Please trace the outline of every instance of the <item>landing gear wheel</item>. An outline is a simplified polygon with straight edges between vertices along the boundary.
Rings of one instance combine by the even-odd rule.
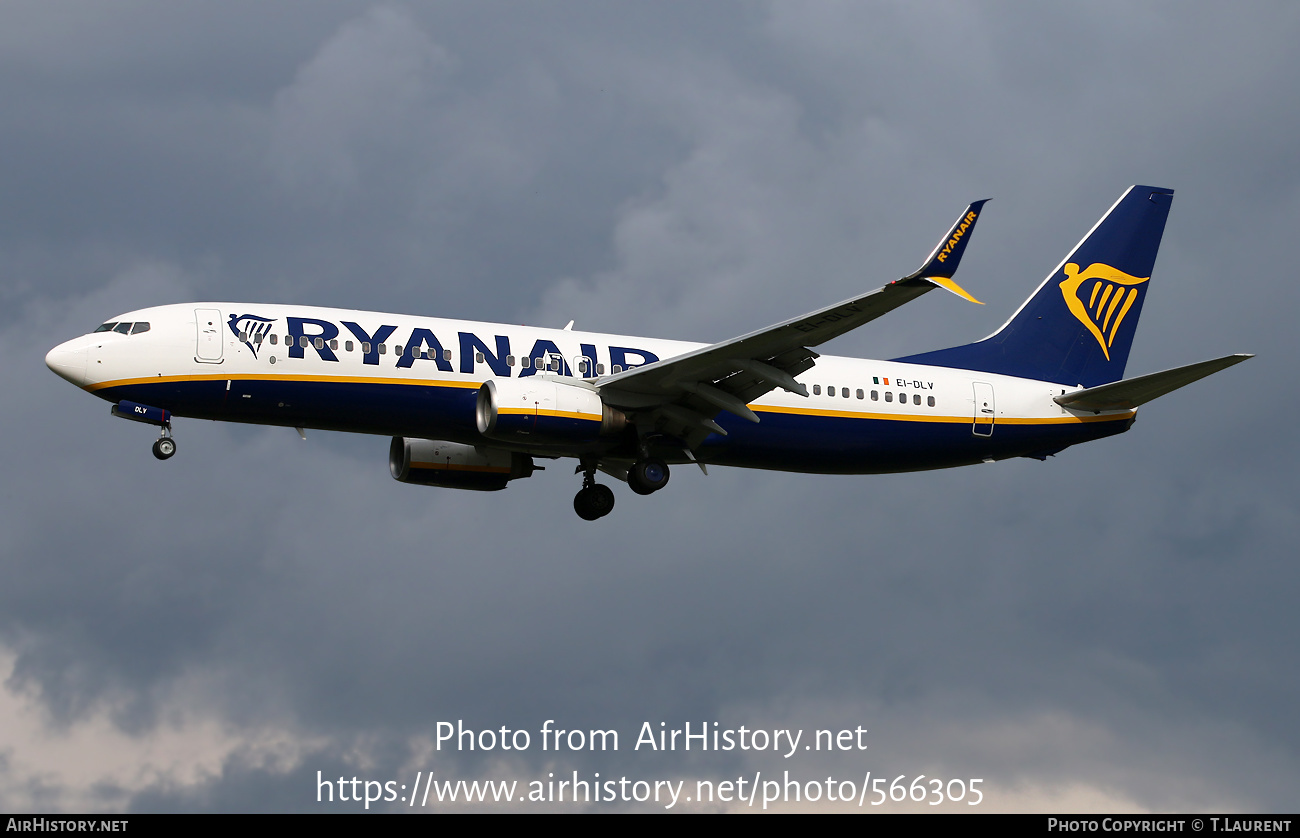
[[[615,502],[613,491],[607,486],[600,484],[593,484],[580,490],[574,498],[574,510],[583,520],[594,521],[609,514],[612,510]]]
[[[629,486],[636,493],[642,495],[648,495],[663,488],[668,483],[670,476],[669,467],[663,460],[651,457],[638,461],[632,465],[627,478]]]
[[[169,437],[162,437],[155,441],[152,447],[153,455],[160,460],[166,460],[172,457],[176,451],[176,445],[173,439]]]

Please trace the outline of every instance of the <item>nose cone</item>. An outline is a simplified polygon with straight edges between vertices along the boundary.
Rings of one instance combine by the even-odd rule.
[[[68,381],[82,387],[87,381],[86,373],[88,354],[87,347],[77,339],[59,345],[48,352],[45,361],[51,371]]]

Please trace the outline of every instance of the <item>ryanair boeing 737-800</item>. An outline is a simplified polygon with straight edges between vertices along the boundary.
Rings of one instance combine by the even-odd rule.
[[[952,280],[985,202],[970,205],[919,270],[868,294],[724,342],[708,345],[557,329],[287,305],[214,303],[162,306],[124,314],[48,352],[46,363],[55,373],[112,404],[112,414],[161,427],[152,452],[162,461],[174,455],[173,416],[392,436],[389,461],[392,477],[405,483],[492,491],[533,473],[536,459],[576,458],[584,482],[573,503],[579,516],[592,521],[611,512],[615,494],[594,475],[601,470],[645,495],[668,484],[670,464],[718,465],[818,473],[869,474],[960,466],[1015,457],[1045,458],[1072,445],[1127,431],[1139,405],[1252,356],[1239,354],[1126,380],[1123,374],[1171,202],[1172,190],[1133,185],[995,334],[972,344],[884,361],[818,355],[819,346],[938,287],[975,301]]]

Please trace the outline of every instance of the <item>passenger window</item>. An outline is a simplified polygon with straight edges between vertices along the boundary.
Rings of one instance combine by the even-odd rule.
[[[927,400],[928,407],[935,407],[935,399],[933,396],[929,396]]]
[[[511,355],[507,355],[506,361],[508,367],[514,367],[516,361],[515,356]]]
[[[253,343],[260,346],[263,340],[263,334],[259,332],[253,336]]]
[[[842,397],[846,398],[850,398],[850,392],[849,388],[845,387],[841,389],[841,393]]]
[[[893,402],[893,394],[889,391],[885,391],[885,402]]]
[[[345,341],[344,347],[346,352],[352,352],[354,349],[354,343],[351,340]]]
[[[122,334],[129,334],[131,329],[132,324],[129,322],[123,322],[118,324],[112,331]]]
[[[602,364],[597,364],[597,375],[605,375],[605,366]]]
[[[919,394],[913,396],[913,404],[919,406],[921,403],[921,398]]]
[[[443,361],[452,361],[452,351],[449,349],[443,349]]]
[[[307,348],[309,345],[309,340],[307,336],[299,336],[299,346],[302,348]]]
[[[522,357],[521,360],[521,369],[529,369],[531,366],[531,357]]]
[[[320,337],[316,337],[313,342],[316,349],[321,351],[324,347],[324,340]]]
[[[394,354],[401,355],[403,354],[403,345],[394,345]]]
[[[879,394],[877,390],[872,390],[870,394],[871,400],[875,401],[879,401]]]
[[[859,401],[864,399],[864,391],[861,389],[856,389],[856,397]]]
[[[905,404],[907,401],[907,394],[901,392],[898,394],[899,402]]]
[[[615,364],[612,367],[612,373],[615,374],[621,373],[622,369],[621,365]]]
[[[238,335],[238,339],[243,342],[248,342],[248,333],[245,331],[240,331]]]
[[[815,384],[813,387],[813,391],[814,395],[821,395],[821,385]]]
[[[382,355],[386,354],[387,347],[386,344],[378,344],[378,354]]]
[[[371,354],[371,344],[368,342],[361,342],[361,351],[365,354]]]
[[[137,322],[133,325],[131,334],[139,334],[150,330],[150,324],[147,322]]]
[[[338,342],[335,338],[329,342],[330,350],[338,350]]]
[[[476,352],[475,357],[476,363],[484,363],[485,358],[482,352]]]
[[[269,341],[272,346],[277,345],[278,340],[278,336],[273,333],[269,337]]]

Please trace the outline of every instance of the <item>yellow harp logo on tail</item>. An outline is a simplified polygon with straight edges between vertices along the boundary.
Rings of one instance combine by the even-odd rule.
[[[1137,285],[1148,282],[1150,277],[1138,278],[1101,263],[1094,263],[1080,273],[1078,264],[1068,263],[1063,270],[1067,277],[1060,285],[1063,296],[1070,311],[1096,338],[1106,358],[1110,361],[1109,350],[1121,323],[1138,296]]]

